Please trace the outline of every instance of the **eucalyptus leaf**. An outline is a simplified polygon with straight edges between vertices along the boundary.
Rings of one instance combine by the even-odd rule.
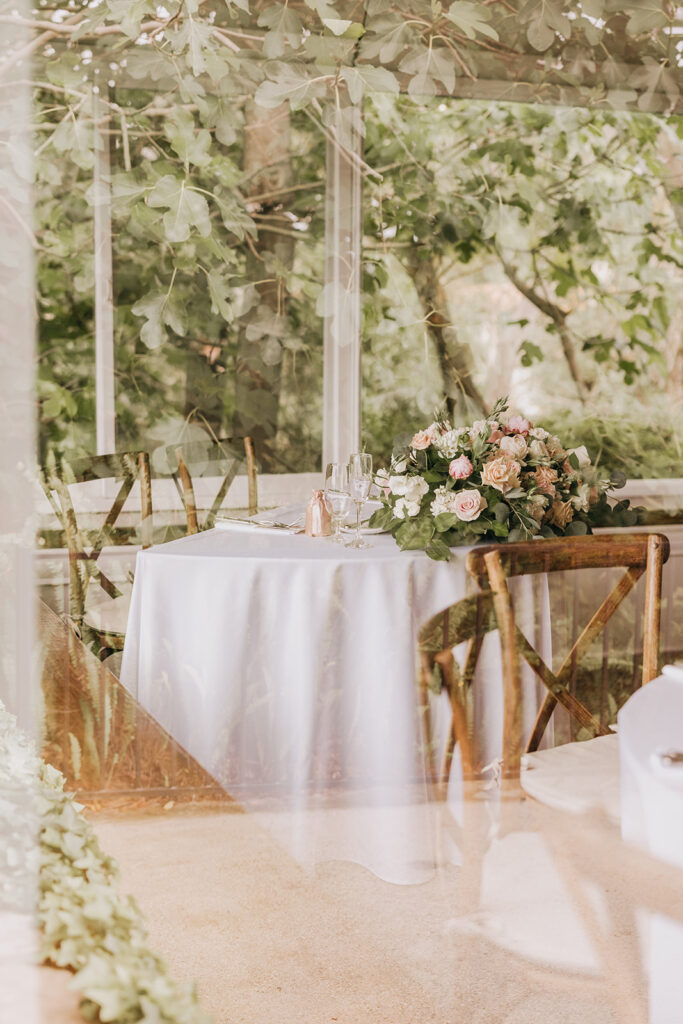
[[[394,535],[399,546],[402,550],[409,549],[423,549],[432,538],[435,530],[434,524],[430,517],[423,516],[412,519],[407,519],[397,528]]]

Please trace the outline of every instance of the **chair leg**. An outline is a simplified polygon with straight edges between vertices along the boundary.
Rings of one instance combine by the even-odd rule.
[[[653,534],[648,539],[643,640],[643,667],[642,684],[644,685],[658,675],[659,667],[659,652],[661,621],[661,598],[663,561],[662,540],[660,536]]]
[[[523,727],[522,710],[522,675],[511,596],[507,586],[507,582],[498,551],[492,551],[485,555],[485,561],[494,597],[494,605],[500,633],[504,689],[503,734],[503,777],[519,781],[523,742],[522,733]]]

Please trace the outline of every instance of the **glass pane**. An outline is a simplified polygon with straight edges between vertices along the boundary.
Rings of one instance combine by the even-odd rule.
[[[87,198],[93,179],[91,156],[75,148],[74,139],[84,132],[92,137],[92,119],[84,115],[71,121],[65,113],[69,107],[60,95],[40,89],[36,92],[34,110],[36,128],[34,221],[37,240],[36,267],[38,328],[37,390],[39,402],[39,444],[42,463],[48,449],[80,455],[95,450],[94,253],[94,212]],[[41,140],[49,141],[53,131],[61,149],[56,159],[54,145],[46,149]]]
[[[117,387],[117,436],[119,447],[155,447],[208,434],[215,438],[252,435],[264,472],[293,472],[319,469],[321,441],[322,323],[315,310],[322,283],[324,207],[324,139],[304,114],[290,114],[287,108],[256,112],[253,104],[208,96],[206,102],[215,107],[214,134],[202,127],[189,106],[166,110],[164,94],[117,91],[115,99],[120,109],[150,104],[146,130],[123,134],[121,123],[112,123],[115,328]],[[130,189],[140,190],[131,212]]]
[[[573,445],[585,444],[606,471],[621,470],[628,478],[683,476],[683,352],[680,339],[683,305],[680,119],[612,111],[375,95],[366,103],[366,159],[383,179],[367,178],[365,194],[364,289],[365,313],[363,404],[365,438],[376,458],[387,459],[395,436],[428,424],[443,405],[456,424],[476,419],[501,396]]]

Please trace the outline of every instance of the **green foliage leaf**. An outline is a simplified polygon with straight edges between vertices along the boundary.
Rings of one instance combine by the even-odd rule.
[[[535,50],[543,52],[549,48],[555,42],[555,34],[553,30],[544,20],[542,14],[540,14],[530,21],[527,30],[527,38],[529,43]]]
[[[433,536],[435,529],[432,517],[420,516],[413,519],[406,519],[396,530],[394,535],[399,546],[402,550],[411,549],[424,549]]]
[[[519,349],[521,356],[520,361],[523,366],[527,367],[531,366],[535,362],[541,362],[544,357],[542,349],[536,344],[529,340],[525,340],[520,344]]]
[[[157,183],[147,199],[147,205],[158,208],[169,207],[163,218],[163,223],[166,236],[169,242],[181,242],[189,239],[191,227],[195,227],[202,236],[207,237],[211,232],[211,225],[208,204],[204,196],[192,190],[184,179],[177,178],[172,175],[164,175]]]
[[[450,561],[451,553],[449,546],[444,541],[439,538],[434,538],[427,543],[425,549],[427,555],[431,558],[435,560]]]
[[[135,316],[144,317],[146,321],[141,330],[140,336],[145,345],[151,349],[158,348],[166,339],[165,325],[169,327],[178,335],[182,337],[185,333],[185,324],[173,297],[166,294],[153,293],[145,296],[133,305],[131,311]]]
[[[195,18],[186,17],[170,37],[173,48],[177,53],[184,51],[188,52],[190,66],[194,77],[207,70],[206,51],[210,46],[213,34],[213,26]]]
[[[341,69],[340,78],[347,83],[350,98],[353,103],[359,103],[366,90],[399,94],[399,85],[396,76],[388,70],[383,68],[377,68],[361,65],[354,68],[347,67]]]
[[[213,312],[220,314],[226,322],[231,322],[234,317],[234,313],[231,303],[231,289],[217,268],[209,272],[207,278],[211,300],[211,307]]]
[[[388,506],[383,506],[375,511],[371,516],[369,522],[369,526],[374,529],[387,530],[391,528],[393,521],[393,510]]]
[[[477,33],[498,42],[499,36],[495,29],[488,23],[491,19],[491,13],[487,7],[464,0],[456,0],[445,13],[445,17],[470,39],[476,39]]]
[[[269,29],[264,38],[263,45],[264,55],[269,58],[275,58],[285,54],[288,45],[296,50],[300,44],[303,27],[300,17],[287,4],[271,3],[261,13],[258,19],[258,25]]]
[[[585,535],[589,532],[587,524],[583,521],[579,519],[575,519],[566,525],[564,532],[566,536],[581,536]]]
[[[287,64],[281,63],[270,67],[271,78],[259,85],[254,98],[258,105],[268,108],[274,108],[288,100],[292,110],[301,109],[314,100],[322,98],[326,92],[326,81],[313,74],[312,70],[301,64],[293,63]]]
[[[434,517],[435,526],[437,531],[441,533],[445,532],[455,526],[459,522],[457,515],[454,513],[442,513]]]
[[[190,112],[182,107],[174,111],[172,115],[165,123],[164,132],[174,150],[186,166],[193,164],[200,167],[208,164],[210,160],[211,134],[205,129],[197,130],[194,118]]]
[[[508,521],[511,511],[509,506],[503,501],[499,501],[493,508],[493,513],[497,522],[500,523],[505,523]]]

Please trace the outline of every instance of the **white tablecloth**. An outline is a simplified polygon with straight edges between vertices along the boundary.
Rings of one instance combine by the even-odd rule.
[[[248,529],[216,529],[139,553],[121,676],[123,683],[165,729],[250,810],[255,810],[300,861],[309,863],[331,858],[358,861],[383,878],[397,882],[417,882],[432,874],[435,856],[433,829],[426,793],[424,747],[416,701],[416,639],[419,626],[432,615],[466,595],[465,549],[456,550],[450,563],[435,562],[420,552],[400,552],[391,536],[371,536],[371,548],[360,551],[338,546],[327,540]],[[479,703],[486,694],[486,715],[481,714],[485,757],[499,752],[502,714],[498,634],[486,637],[480,661]]]
[[[683,751],[683,669],[668,668],[663,675],[636,692],[621,709],[618,715],[622,806],[622,833],[625,839],[642,846],[655,856],[683,868],[683,767],[666,767],[656,756],[657,752],[669,749]],[[650,1007],[650,1024],[680,1024],[683,1013],[683,926],[659,915],[651,918],[649,939]]]

